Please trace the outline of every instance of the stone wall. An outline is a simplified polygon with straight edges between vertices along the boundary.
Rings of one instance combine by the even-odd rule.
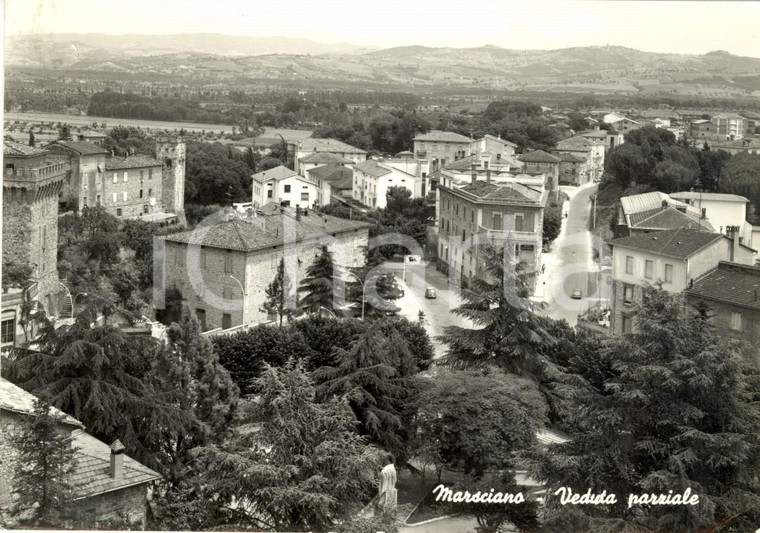
[[[162,168],[158,166],[151,167],[107,170],[104,182],[102,204],[110,214],[124,218],[138,218],[146,214],[159,213],[163,211],[162,194]],[[152,206],[149,198],[155,198]]]
[[[320,252],[323,244],[332,252],[335,265],[343,272],[348,267],[359,267],[365,263],[364,250],[368,244],[368,229],[329,235],[292,247],[278,246],[270,250],[245,253],[205,247],[199,253],[200,278],[192,280],[186,262],[193,257],[188,255],[188,245],[174,242],[166,242],[165,267],[165,288],[176,286],[181,292],[190,309],[205,311],[206,330],[223,327],[223,314],[229,314],[232,326],[244,323],[257,323],[271,318],[261,308],[266,298],[265,290],[275,277],[280,260],[285,257],[287,275],[290,279],[293,292],[291,305],[295,306],[296,298],[295,290],[306,276],[306,272]],[[246,288],[245,311],[242,306],[240,285],[231,276],[237,278]],[[224,272],[225,256],[230,256],[232,263],[232,272]]]
[[[145,484],[142,484],[114,491],[108,492],[78,501],[76,506],[82,525],[92,529],[108,528],[127,529],[127,527],[145,529],[147,518],[147,489]]]

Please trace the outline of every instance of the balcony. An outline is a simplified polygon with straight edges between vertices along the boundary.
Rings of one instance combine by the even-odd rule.
[[[24,293],[24,289],[18,288],[10,288],[9,291],[2,294],[2,305],[3,309],[6,309],[20,306],[25,300]],[[37,299],[39,286],[37,282],[34,282],[27,290],[28,291],[27,298],[30,300]]]
[[[51,160],[42,165],[32,168],[6,168],[4,172],[4,186],[25,188],[41,186],[64,178],[66,174],[70,169],[69,161],[61,160]]]
[[[489,229],[482,226],[478,226],[478,235],[480,235],[492,244],[503,244],[510,237],[514,243],[541,245],[540,235],[534,232],[522,231]]]

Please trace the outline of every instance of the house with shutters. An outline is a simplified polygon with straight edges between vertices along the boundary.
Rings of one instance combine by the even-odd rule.
[[[341,161],[348,161],[356,164],[364,161],[368,158],[366,151],[335,139],[309,138],[305,138],[295,142],[294,152],[295,170],[300,176],[305,176],[308,169],[325,164],[336,163],[349,165],[351,163],[344,163]],[[328,159],[324,158],[325,153],[335,157]],[[318,157],[317,158],[317,154],[322,154]]]
[[[753,264],[756,251],[739,242],[738,234],[732,231],[728,236],[695,229],[679,228],[670,230],[642,233],[609,241],[612,251],[612,298],[610,328],[613,335],[635,332],[635,312],[643,302],[648,288],[660,282],[663,289],[670,292],[679,293],[694,285],[699,277],[718,266],[720,260],[749,265]]]
[[[421,188],[421,178],[392,165],[377,161],[372,158],[353,167],[353,199],[371,208],[385,208],[387,204],[387,193],[391,187],[400,187],[409,190],[413,197],[419,197]]]
[[[306,173],[307,180],[316,185],[316,205],[326,205],[331,203],[333,199],[337,200],[341,198],[351,198],[353,194],[353,172],[352,168],[339,164],[327,164],[307,170]]]
[[[109,527],[145,529],[148,512],[148,499],[149,487],[160,478],[159,474],[125,454],[123,445],[117,440],[110,446],[87,433],[82,423],[57,409],[51,408],[61,419],[59,431],[70,438],[71,446],[75,449],[73,469],[68,480],[74,490],[71,508],[79,519],[75,522],[59,525],[60,529],[72,527],[79,529],[92,529]],[[36,397],[5,379],[0,377],[0,527],[12,528],[18,524],[12,513],[16,504],[14,494],[17,489],[15,474],[18,463],[18,453],[10,437],[22,430],[23,422],[33,416]]]
[[[312,207],[318,199],[317,184],[309,180],[283,165],[274,168],[254,174],[252,178],[252,199],[253,207],[257,208],[271,202],[286,206],[305,208]]]

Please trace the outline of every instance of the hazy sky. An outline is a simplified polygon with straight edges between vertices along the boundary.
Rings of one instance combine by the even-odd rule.
[[[721,48],[737,55],[760,57],[760,2],[686,1],[679,2],[503,0],[213,0],[6,0],[6,34],[33,33],[134,33],[151,34],[207,32],[239,35],[300,37],[322,42],[346,42],[377,47],[412,45],[471,47],[489,44],[518,49],[545,49],[592,45],[618,45],[658,52],[701,53]]]

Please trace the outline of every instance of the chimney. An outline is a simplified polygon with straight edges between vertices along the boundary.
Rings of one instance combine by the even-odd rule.
[[[124,452],[124,445],[117,439],[110,446],[111,453],[110,454],[110,474],[111,478],[117,480],[123,478],[123,472],[124,468],[123,464]]]
[[[471,183],[475,183],[477,179],[477,166],[474,162],[471,165]]]
[[[739,226],[726,226],[726,236],[732,241],[729,256],[729,261],[734,262],[738,261],[738,253],[740,241],[739,234]]]

